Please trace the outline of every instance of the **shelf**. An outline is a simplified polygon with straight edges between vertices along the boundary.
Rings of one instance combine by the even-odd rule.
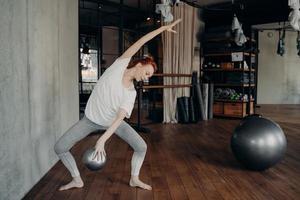
[[[238,53],[240,52],[228,52],[226,53],[213,53],[205,54],[204,57],[210,57],[225,56],[231,56],[232,54],[233,53]],[[250,53],[244,52],[243,51],[243,55],[246,56],[250,56],[250,54]],[[255,55],[256,54],[252,53],[251,54],[252,57],[255,57]]]
[[[211,68],[209,69],[201,69],[201,71],[214,71],[218,72],[221,71],[222,73],[222,71],[237,72],[249,72],[250,70],[248,69],[215,69]],[[251,71],[251,72],[255,72],[255,69],[251,69]]]
[[[207,39],[205,45],[210,48],[203,49],[203,58],[212,63],[219,63],[218,68],[206,65],[205,69],[203,64],[200,69],[205,79],[209,80],[213,83],[215,88],[219,88],[223,89],[228,88],[234,89],[240,92],[244,95],[251,91],[251,99],[246,100],[214,99],[214,117],[233,118],[242,118],[247,116],[246,112],[254,113],[255,99],[252,98],[256,96],[256,79],[258,71],[256,62],[257,50],[256,45],[257,41],[251,38],[247,37],[247,43],[240,48],[234,46],[234,38],[217,38]],[[212,48],[218,41],[220,46],[224,46],[224,48],[220,49],[216,47]],[[235,62],[241,62],[240,69],[232,67],[238,67]],[[229,48],[225,47],[226,42],[232,44]],[[245,65],[245,61],[249,61],[249,68],[247,68],[248,62]],[[238,75],[238,77],[232,76],[230,75]],[[246,75],[241,77],[240,75]]]
[[[222,102],[237,103],[248,103],[248,101],[242,100],[228,100],[216,99],[218,100],[214,100],[214,102]],[[253,98],[251,101],[252,102],[254,102]]]
[[[231,84],[219,83],[215,83],[214,86],[219,86],[234,87],[249,87],[249,85],[250,84]],[[253,87],[255,87],[255,84],[251,84],[250,86]]]

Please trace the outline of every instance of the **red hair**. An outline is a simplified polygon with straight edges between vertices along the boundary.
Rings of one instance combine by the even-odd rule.
[[[138,59],[130,61],[130,62],[127,67],[127,69],[133,68],[134,67],[139,63],[141,63],[143,65],[150,64],[153,68],[155,73],[157,70],[157,65],[154,60],[152,56],[145,56],[144,58],[140,59]]]

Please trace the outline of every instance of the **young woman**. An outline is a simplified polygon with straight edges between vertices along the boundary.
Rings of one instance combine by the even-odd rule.
[[[156,65],[152,58],[148,57],[138,60],[130,62],[132,56],[147,42],[164,31],[177,33],[171,28],[181,21],[180,19],[170,24],[159,28],[147,34],[141,38],[123,53],[101,76],[92,92],[87,104],[84,117],[80,120],[64,133],[56,143],[54,149],[56,153],[70,173],[72,177],[72,181],[65,185],[61,186],[59,190],[66,190],[72,188],[80,188],[84,185],[79,172],[75,161],[69,150],[77,142],[96,130],[106,130],[102,136],[97,141],[95,147],[95,159],[102,159],[106,156],[104,148],[106,142],[114,132],[134,149],[134,151],[131,162],[131,177],[129,183],[130,186],[151,190],[151,186],[144,183],[139,179],[139,174],[146,152],[147,146],[145,142],[134,129],[122,119],[130,117],[134,104],[136,96],[133,81],[138,81],[145,80],[151,77],[156,70]]]

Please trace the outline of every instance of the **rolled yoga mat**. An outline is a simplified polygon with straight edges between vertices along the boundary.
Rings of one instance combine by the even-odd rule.
[[[178,117],[178,122],[181,123],[189,123],[189,97],[179,97],[178,99],[177,97],[177,101]]]
[[[197,101],[199,110],[199,116],[200,120],[204,120],[205,118],[203,104],[203,98],[201,88],[200,82],[195,85],[196,89],[195,87],[196,91],[196,94],[195,94],[197,98],[196,97]]]
[[[208,95],[208,119],[212,119],[213,117],[213,111],[214,95],[214,84],[212,83],[209,84]]]
[[[203,89],[203,108],[204,116],[205,116],[204,120],[207,120],[208,118],[208,94],[209,84],[207,83],[205,83],[202,85]]]
[[[195,98],[194,96],[190,96],[189,99],[189,122],[192,123],[196,123],[197,121],[196,116],[194,105],[194,98]]]
[[[199,121],[199,106],[197,98],[197,94],[196,90],[197,80],[198,79],[197,76],[198,76],[196,71],[195,70],[192,74],[192,87],[190,88],[190,92],[189,111],[190,121],[191,123],[195,123]]]

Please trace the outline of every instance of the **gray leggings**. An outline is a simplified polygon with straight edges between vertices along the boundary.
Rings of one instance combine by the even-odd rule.
[[[85,116],[76,123],[68,130],[64,133],[56,143],[54,149],[56,153],[62,162],[69,171],[72,177],[76,177],[80,175],[80,174],[75,161],[69,150],[70,150],[73,145],[77,142],[96,130],[104,130],[108,128],[95,123],[91,121]],[[134,150],[131,162],[131,175],[138,176],[141,167],[146,154],[147,146],[145,142],[139,134],[128,124],[123,120],[119,127],[116,129],[115,134],[128,143]]]

